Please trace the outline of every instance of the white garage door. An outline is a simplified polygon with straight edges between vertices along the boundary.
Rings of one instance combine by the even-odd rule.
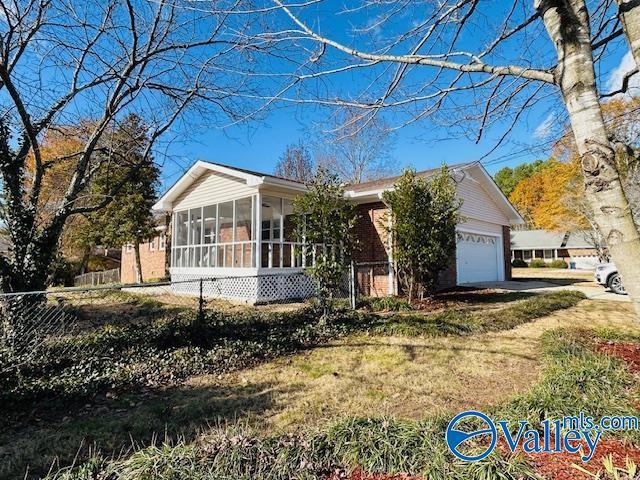
[[[460,231],[457,234],[457,252],[456,256],[457,278],[458,284],[481,282],[498,281],[500,277],[499,273],[501,269],[498,261],[500,244],[499,237]]]

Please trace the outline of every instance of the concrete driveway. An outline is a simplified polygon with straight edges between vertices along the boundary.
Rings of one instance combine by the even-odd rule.
[[[490,288],[507,291],[518,291],[541,292],[564,290],[575,290],[583,292],[589,299],[626,302],[630,301],[628,295],[617,295],[581,275],[577,278],[527,278],[519,277],[510,281],[498,282],[485,282],[470,284],[472,286],[483,288]]]

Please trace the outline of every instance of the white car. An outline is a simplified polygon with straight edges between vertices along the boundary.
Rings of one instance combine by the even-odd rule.
[[[616,294],[626,294],[626,292],[619,274],[614,263],[604,263],[598,265],[595,270],[595,281],[599,284],[609,288]]]

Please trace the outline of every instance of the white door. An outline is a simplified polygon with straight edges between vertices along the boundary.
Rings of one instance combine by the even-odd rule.
[[[499,261],[500,237],[490,235],[459,231],[457,234],[457,251],[456,256],[457,278],[458,284],[472,283],[477,282],[488,282],[500,280],[500,272],[502,268]]]

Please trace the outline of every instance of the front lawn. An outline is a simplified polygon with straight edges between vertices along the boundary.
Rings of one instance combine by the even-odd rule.
[[[426,479],[508,479],[537,478],[542,474],[563,474],[562,478],[591,479],[584,469],[594,474],[602,469],[608,451],[617,447],[638,459],[639,451],[626,446],[612,435],[605,438],[593,464],[580,465],[583,471],[574,467],[578,457],[557,462],[535,456],[512,456],[499,449],[483,461],[469,464],[456,461],[445,446],[443,432],[454,411],[443,412],[427,412],[418,420],[404,419],[398,416],[381,416],[375,411],[362,412],[363,416],[349,416],[321,427],[305,426],[288,433],[261,432],[250,428],[235,426],[211,428],[192,443],[181,441],[172,445],[159,443],[116,461],[109,461],[98,455],[79,470],[62,471],[51,477],[58,479],[84,479],[99,474],[111,479],[151,478],[204,479],[216,480],[349,478],[348,473],[356,467],[368,472],[394,474],[405,472]],[[526,325],[511,331],[512,336],[529,336],[536,330],[541,336],[542,373],[536,384],[511,398],[483,408],[490,416],[513,420],[528,419],[534,424],[545,418],[553,419],[571,412],[582,411],[592,415],[637,415],[638,381],[621,361],[596,351],[597,339],[604,334],[600,329],[579,329],[597,317],[589,317],[589,309],[582,309],[573,317],[573,327],[547,330],[544,334],[545,327]],[[631,308],[623,307],[618,314],[628,318],[622,322],[599,321],[591,327],[616,327],[617,332],[626,331],[625,341],[640,342],[640,332],[631,322]],[[570,324],[564,312],[547,318],[547,327]],[[629,442],[639,442],[638,432],[626,432],[616,437]],[[626,478],[619,475],[599,478]]]
[[[572,309],[583,298],[579,293],[565,292],[540,295],[478,292],[478,298],[467,292],[447,308],[424,312],[406,311],[380,313],[340,312],[327,328],[319,326],[312,310],[282,313],[212,312],[202,325],[191,317],[171,316],[140,324],[98,327],[72,340],[88,352],[86,357],[58,360],[25,370],[21,379],[6,379],[1,398],[8,415],[0,439],[0,476],[10,478],[23,475],[28,464],[33,475],[43,474],[57,455],[60,465],[69,465],[78,452],[81,460],[95,447],[107,455],[118,455],[134,441],[140,447],[165,438],[182,438],[188,451],[214,431],[217,423],[244,424],[259,432],[278,430],[298,432],[301,427],[328,428],[330,423],[346,416],[388,415],[409,421],[434,413],[475,404],[492,405],[538,381],[538,339],[543,331],[561,324],[630,325],[630,312],[615,318],[604,306],[599,314],[583,303]],[[556,310],[564,310],[539,321],[531,322]]]

